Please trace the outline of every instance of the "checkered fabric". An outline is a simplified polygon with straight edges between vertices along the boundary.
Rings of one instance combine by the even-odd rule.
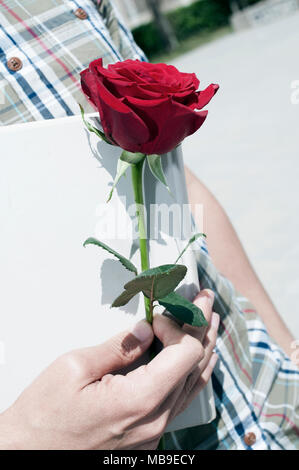
[[[103,57],[105,64],[128,58],[146,59],[108,0],[82,0],[78,1],[50,0],[0,0],[0,121],[2,125],[35,120],[55,118],[79,113],[77,101],[82,103],[87,111],[91,111],[80,90],[79,73],[93,59]],[[217,416],[213,423],[166,434],[167,449],[299,449],[299,370],[271,339],[253,306],[247,300],[237,293],[231,283],[216,271],[203,240],[196,253],[201,288],[210,287],[215,293],[215,310],[222,316],[217,346],[219,360],[212,378],[217,410]],[[18,57],[24,66],[14,73],[6,66],[10,57]],[[244,438],[249,431],[255,434],[256,441],[250,448]],[[80,6],[89,16],[81,21],[74,13]]]
[[[208,253],[204,240],[196,252],[198,271],[201,288],[211,288],[215,293],[214,309],[221,317],[216,349],[219,359],[212,377],[216,406],[217,418],[209,424],[167,434],[167,449],[174,449],[266,450],[299,449],[299,369],[284,353],[278,345],[270,338],[264,325],[251,303],[237,292],[229,281],[220,274],[214,266]],[[245,436],[252,432],[256,438],[256,442],[248,447]]]
[[[86,112],[93,111],[81,92],[79,72],[86,68],[91,60],[102,57],[105,64],[129,58],[145,60],[145,57],[135,43],[129,30],[125,27],[109,1],[87,0],[74,1],[54,0],[0,0],[0,121],[2,125],[68,116],[79,113],[78,101],[84,106]],[[11,71],[6,64],[11,57],[16,57],[22,61],[22,68],[18,71]],[[82,20],[75,15],[77,8],[81,8],[86,12],[87,18]]]

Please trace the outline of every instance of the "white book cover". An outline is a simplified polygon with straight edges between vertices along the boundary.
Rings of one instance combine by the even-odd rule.
[[[120,180],[110,202],[106,204],[121,150],[103,142],[86,131],[80,116],[8,126],[0,129],[1,154],[0,161],[0,215],[1,219],[0,250],[0,379],[1,385],[0,412],[12,404],[26,386],[59,355],[72,349],[98,344],[118,332],[128,328],[144,316],[143,296],[136,297],[123,307],[110,309],[111,302],[121,293],[123,284],[133,278],[112,255],[94,246],[83,247],[83,242],[90,236],[100,239],[131,260],[139,267],[138,241],[131,238],[134,231],[134,205],[130,172]],[[188,202],[180,147],[163,158],[163,164],[172,195],[155,180],[147,167],[144,174],[147,213],[149,218],[152,204],[164,204],[165,214],[174,203],[184,206]],[[167,430],[174,430],[206,423],[215,418],[213,391],[211,381],[184,412],[173,421]],[[174,262],[182,247],[181,242],[166,231],[162,223],[150,244],[150,266]],[[181,261],[188,266],[188,274],[179,287],[183,294],[191,300],[199,289],[195,260],[190,249]]]

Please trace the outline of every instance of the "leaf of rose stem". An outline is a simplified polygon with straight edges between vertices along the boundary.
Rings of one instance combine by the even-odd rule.
[[[208,324],[201,309],[182,296],[176,292],[172,292],[165,297],[158,300],[159,304],[166,308],[167,311],[184,323],[199,327],[203,326],[207,326]]]
[[[121,255],[113,249],[107,245],[93,237],[89,237],[83,244],[84,248],[87,245],[92,244],[102,248],[103,249],[107,251],[116,257],[121,263],[125,268],[137,275],[137,269],[130,260]]]
[[[147,155],[147,159],[149,167],[153,176],[165,186],[170,193],[171,193],[170,189],[167,183],[165,175],[163,169],[161,161],[161,156],[156,154],[151,154],[153,155]]]
[[[163,265],[144,271],[137,276],[135,278],[124,285],[124,290],[120,296],[113,302],[112,307],[119,307],[125,305],[132,297],[142,291],[145,296],[154,300],[161,298],[172,292],[186,275],[187,269],[184,265],[171,265]]]

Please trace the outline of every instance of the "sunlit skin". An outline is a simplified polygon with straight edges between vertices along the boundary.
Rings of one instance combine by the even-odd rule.
[[[204,222],[204,230],[207,235],[207,241],[210,254],[217,269],[226,277],[231,281],[236,289],[251,301],[255,308],[267,327],[269,333],[273,338],[290,357],[293,352],[292,345],[294,338],[287,328],[253,269],[241,243],[228,217],[220,204],[204,184],[187,168],[185,168],[186,179],[189,199],[191,206],[195,207],[196,204],[203,204]],[[196,210],[193,215],[196,217]]]

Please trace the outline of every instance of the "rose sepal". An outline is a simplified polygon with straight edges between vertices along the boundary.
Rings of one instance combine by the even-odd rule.
[[[85,115],[83,107],[79,104],[82,119],[85,126],[89,131],[96,134],[100,139],[104,141],[108,144],[110,145],[114,145],[113,142],[109,141],[104,132],[101,131],[97,128],[93,126],[85,119]]]

